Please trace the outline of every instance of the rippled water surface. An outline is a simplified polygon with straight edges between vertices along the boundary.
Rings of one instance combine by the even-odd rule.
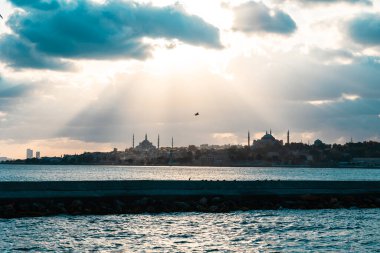
[[[288,210],[239,212],[219,214],[197,213],[190,213],[126,215],[92,216],[62,216],[35,218],[7,219],[0,219],[0,252],[21,250],[42,252],[47,251],[73,251],[77,252],[90,251],[115,252],[208,252],[212,251],[225,252],[361,252],[375,252],[380,249],[380,209],[340,209],[336,210]]]
[[[133,166],[102,166],[68,165],[64,166],[54,165],[47,165],[43,166],[37,165],[10,165],[0,164],[0,181],[34,181],[91,180],[174,180],[187,180],[190,178],[193,180],[380,180],[380,169],[365,169],[321,168],[290,168],[246,167],[242,168],[236,167],[190,167],[164,166],[160,167],[150,166],[143,166],[139,167]]]

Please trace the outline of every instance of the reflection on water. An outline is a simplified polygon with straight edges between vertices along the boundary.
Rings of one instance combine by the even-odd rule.
[[[96,166],[74,165],[59,166],[59,165],[0,165],[0,181],[32,181],[93,180],[187,180],[190,178],[193,180],[380,180],[380,169],[369,169],[305,168],[267,168],[263,167],[253,168],[246,167],[242,168],[238,167],[187,167],[169,166],[165,167],[143,166],[139,167],[133,166]]]
[[[252,252],[256,251],[279,252],[374,252],[380,248],[380,209],[339,209],[337,210],[288,210],[239,212],[222,214],[190,213],[126,215],[92,216],[61,216],[36,218],[6,219],[0,219],[0,251],[26,250],[39,251],[88,251],[117,252],[207,252],[211,251],[226,252]]]

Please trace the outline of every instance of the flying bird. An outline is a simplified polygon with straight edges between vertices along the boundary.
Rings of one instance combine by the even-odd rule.
[[[0,13],[0,18],[3,19],[3,17]]]
[[[197,112],[193,115],[198,116],[199,116],[199,112]]]

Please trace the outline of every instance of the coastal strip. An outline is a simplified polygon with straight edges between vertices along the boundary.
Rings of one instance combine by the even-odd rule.
[[[175,212],[182,211],[221,212],[240,210],[293,208],[304,209],[339,208],[373,208],[380,207],[380,181],[202,181],[130,180],[128,181],[78,181],[14,182],[0,182],[0,217],[7,218],[29,216],[38,216],[62,214],[94,214]]]

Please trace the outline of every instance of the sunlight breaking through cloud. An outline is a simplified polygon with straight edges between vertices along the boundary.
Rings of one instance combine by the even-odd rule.
[[[351,94],[347,94],[343,93],[341,96],[341,97],[335,99],[329,100],[314,100],[308,101],[306,102],[312,105],[318,106],[325,105],[333,103],[337,103],[347,101],[355,101],[361,98],[359,95]]]
[[[179,3],[173,0],[147,1],[67,1],[63,0],[41,1],[8,0],[0,2],[3,19],[0,24],[0,129],[1,153],[11,157],[23,157],[26,146],[38,140],[44,147],[49,141],[58,147],[43,151],[52,154],[69,153],[87,145],[105,151],[114,146],[122,148],[130,144],[132,134],[154,136],[159,133],[166,146],[173,135],[177,146],[208,143],[246,143],[247,130],[251,131],[251,137],[259,140],[271,127],[276,137],[284,139],[289,128],[295,140],[318,138],[326,142],[335,142],[342,136],[352,136],[356,140],[379,139],[380,117],[379,61],[380,57],[378,31],[380,0],[289,1],[267,0],[263,2],[245,1],[183,1]],[[68,145],[60,147],[60,140]],[[199,117],[194,117],[194,112],[200,112]]]

